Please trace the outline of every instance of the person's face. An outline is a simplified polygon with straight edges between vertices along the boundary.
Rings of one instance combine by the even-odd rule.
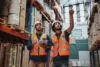
[[[41,23],[37,23],[36,26],[36,31],[42,31],[43,29],[43,27]]]
[[[61,26],[59,22],[55,23],[55,30],[61,30]]]

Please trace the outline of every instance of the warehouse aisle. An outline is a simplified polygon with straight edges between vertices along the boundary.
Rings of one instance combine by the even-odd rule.
[[[100,67],[100,0],[1,0],[0,3],[0,67],[29,67],[30,58],[30,54],[31,50],[29,50],[29,46],[32,46],[33,41],[33,37],[36,32],[36,22],[38,21],[42,23],[43,27],[43,33],[49,34],[47,35],[50,36],[50,40],[54,34],[54,33],[52,29],[54,22],[59,22],[62,26],[62,31],[64,31],[69,27],[71,23],[69,22],[73,21],[74,23],[74,27],[69,37],[68,41],[70,44],[70,51],[69,62],[69,67]],[[53,61],[50,56],[52,55],[52,51],[49,50],[48,52],[48,60],[46,63],[46,67],[53,67]],[[71,9],[75,12],[72,12],[73,16],[73,20],[71,19],[70,21],[70,18],[72,18],[70,14],[70,9]],[[69,33],[65,35],[68,36],[69,34]],[[51,44],[51,42],[48,43]]]

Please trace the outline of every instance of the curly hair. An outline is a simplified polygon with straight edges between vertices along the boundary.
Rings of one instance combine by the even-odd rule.
[[[59,22],[55,22],[52,26],[52,29],[55,33],[55,24]],[[62,25],[60,25],[60,29],[62,29]]]

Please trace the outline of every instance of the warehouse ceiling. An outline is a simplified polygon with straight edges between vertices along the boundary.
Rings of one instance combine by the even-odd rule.
[[[73,5],[76,4],[80,3],[91,2],[91,0],[67,0],[64,5],[65,6]]]

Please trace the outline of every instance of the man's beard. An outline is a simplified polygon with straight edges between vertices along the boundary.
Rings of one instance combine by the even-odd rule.
[[[54,30],[61,30],[61,28],[57,28]]]
[[[38,31],[42,31],[44,29],[35,29]]]
[[[37,31],[42,31],[42,29],[40,30],[41,29],[37,29]]]

